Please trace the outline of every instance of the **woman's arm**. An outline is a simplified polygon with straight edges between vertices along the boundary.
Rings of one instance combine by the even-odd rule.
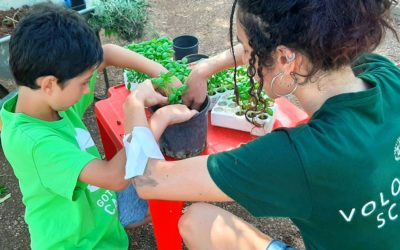
[[[202,61],[197,64],[193,67],[192,71],[187,80],[189,88],[185,93],[182,98],[184,103],[188,106],[192,108],[198,109],[204,101],[207,94],[207,82],[208,78],[217,73],[223,70],[230,68],[234,66],[234,61],[231,50],[229,49],[211,58]],[[234,46],[235,55],[237,66],[242,65],[243,63],[243,56],[244,52],[242,44],[237,44],[239,45]]]
[[[133,178],[132,182],[141,198],[148,199],[175,200],[194,201],[216,201],[220,202],[225,201],[232,201],[232,199],[222,192],[214,182],[210,176],[207,167],[207,162],[208,156],[197,156],[199,157],[189,158],[184,160],[176,161],[149,160],[144,175]]]

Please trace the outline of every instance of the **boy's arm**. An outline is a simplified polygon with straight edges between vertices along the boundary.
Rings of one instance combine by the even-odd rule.
[[[141,197],[147,199],[157,199],[197,201],[231,201],[232,199],[225,194],[218,188],[209,175],[207,168],[207,162],[208,156],[201,156],[179,161],[169,161],[149,160],[144,175],[133,178],[133,183]],[[130,94],[125,104],[131,112],[131,117],[128,124],[129,128],[140,127],[150,127],[147,123],[141,91],[143,86],[139,85],[140,87]],[[193,110],[186,109],[185,115],[189,118],[197,112]],[[175,113],[177,118],[180,111]],[[171,115],[175,112],[167,112]]]
[[[160,64],[132,51],[116,45],[110,44],[103,45],[103,61],[96,71],[101,72],[107,67],[112,66],[124,68],[130,68],[148,75],[151,77],[155,77],[159,76],[161,72],[165,72],[169,71]],[[81,100],[73,107],[79,115],[82,118],[88,106],[93,102],[94,98],[94,90],[96,79],[97,72],[95,72],[93,76],[89,82],[90,89],[90,93],[81,98]],[[181,83],[176,77],[173,84],[177,86],[181,85]]]
[[[113,66],[123,68],[130,68],[140,72],[148,75],[151,77],[156,77],[160,75],[160,72],[167,72],[168,70],[162,66],[162,65],[143,56],[128,49],[112,44],[104,44],[103,47],[104,56],[103,57],[103,63],[99,67],[100,72],[105,68],[109,66]]]
[[[79,179],[80,181],[99,187],[107,189],[119,191],[124,189],[130,182],[129,180],[125,180],[125,167],[126,161],[125,150],[123,147],[110,161],[98,160],[94,160],[88,163],[81,172]],[[123,106],[125,135],[131,132],[133,128],[133,124],[132,122],[134,114],[139,116],[135,120],[139,126],[143,126],[148,127],[147,120],[144,109],[146,103],[150,106],[160,103],[166,103],[167,101],[165,97],[163,97],[159,94],[147,92],[143,94],[143,97],[140,102],[135,105],[135,109],[133,111],[130,105],[127,105],[133,97],[131,97],[135,92],[128,96]]]
[[[80,173],[79,180],[86,183],[99,187],[117,191],[122,190],[130,183],[130,180],[125,180],[125,168],[126,160],[125,149],[121,149],[110,161],[94,160],[88,163]],[[139,85],[138,89],[141,91],[139,96],[136,90],[130,94],[125,102],[123,107],[124,115],[124,122],[125,134],[129,134],[133,129],[134,126],[149,127],[145,113],[145,106],[152,106],[158,104],[163,104],[167,103],[167,98],[155,92],[150,81],[146,81]],[[168,107],[162,108],[157,111],[157,117],[153,118],[152,122],[158,134],[154,136],[159,138],[164,129],[170,124],[185,121],[191,118],[197,111],[190,111],[185,105],[169,105]],[[169,111],[174,111],[172,115],[167,112]]]

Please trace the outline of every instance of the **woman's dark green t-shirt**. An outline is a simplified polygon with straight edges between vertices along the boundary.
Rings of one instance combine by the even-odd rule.
[[[400,228],[400,71],[392,62],[379,55],[368,54],[361,57],[353,64],[353,70],[357,76],[369,84],[371,88],[362,92],[342,94],[329,98],[311,118],[308,124],[288,129],[280,129],[229,152],[225,152],[210,156],[208,162],[208,169],[212,178],[220,189],[256,216],[263,217],[290,217],[300,230],[307,249],[399,249],[398,238]]]

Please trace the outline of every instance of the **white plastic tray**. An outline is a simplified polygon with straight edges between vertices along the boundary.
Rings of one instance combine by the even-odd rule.
[[[227,93],[220,97],[216,104],[213,108],[211,112],[211,124],[215,126],[225,127],[227,128],[249,132],[253,135],[258,136],[262,136],[272,131],[273,125],[275,121],[276,113],[278,107],[276,102],[272,108],[273,112],[273,116],[272,117],[268,115],[268,118],[265,120],[260,120],[259,115],[255,118],[258,123],[263,124],[262,126],[258,127],[247,121],[245,116],[235,114],[241,109],[232,101],[227,98],[233,94]]]

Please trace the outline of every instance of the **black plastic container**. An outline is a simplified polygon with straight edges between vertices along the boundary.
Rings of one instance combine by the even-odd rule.
[[[188,60],[188,63],[192,63],[196,62],[200,60],[209,58],[210,57],[204,54],[191,54],[184,57],[185,58]]]
[[[196,54],[198,53],[198,47],[199,43],[198,39],[194,36],[190,35],[183,35],[177,37],[173,39],[173,48],[175,52],[174,55],[175,60],[180,60],[187,55]]]
[[[183,159],[195,156],[201,154],[205,148],[207,144],[208,113],[208,108],[210,104],[210,100],[208,96],[205,100],[200,109],[199,113],[186,122],[175,124],[170,126],[165,130],[160,139],[160,147],[162,152],[166,155],[176,159]]]

